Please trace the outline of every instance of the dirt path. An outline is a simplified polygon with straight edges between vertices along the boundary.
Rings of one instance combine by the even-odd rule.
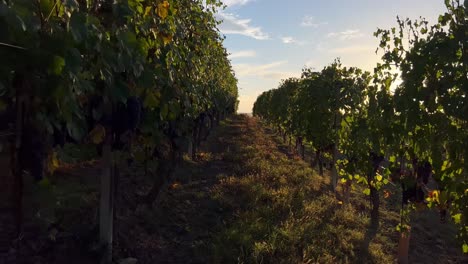
[[[149,210],[145,208],[137,209],[133,215],[122,218],[116,248],[116,258],[135,257],[142,263],[254,263],[393,263],[397,245],[397,234],[394,230],[398,220],[398,211],[391,209],[382,209],[381,229],[371,239],[366,236],[368,229],[367,198],[356,190],[350,205],[342,205],[328,189],[328,177],[321,177],[287,147],[279,141],[273,131],[258,124],[256,120],[245,116],[234,116],[215,129],[214,133],[202,144],[199,160],[195,162],[187,160],[177,169],[175,183],[163,194],[159,205]],[[411,248],[411,263],[429,263],[433,259],[439,263],[463,263],[466,259],[460,255],[459,248],[453,237],[454,228],[435,223],[438,217],[424,216],[422,221],[430,221],[435,230],[417,221]],[[428,229],[422,233],[418,231],[423,227]],[[438,251],[431,251],[434,246]],[[125,244],[118,243],[125,240]]]
[[[310,168],[310,164],[303,161],[269,129],[253,118],[237,115],[222,122],[202,144],[197,162],[186,158],[178,167],[175,174],[175,180],[151,208],[137,203],[138,198],[147,192],[152,183],[151,177],[145,176],[143,166],[134,167],[120,177],[115,210],[114,259],[116,263],[125,258],[137,258],[138,264],[183,263],[393,263],[398,239],[395,227],[399,218],[398,212],[382,206],[382,229],[365,244],[369,224],[367,199],[360,190],[354,192],[350,204],[342,204],[328,188],[329,177],[321,177]],[[86,172],[87,177],[62,178],[57,184],[54,199],[65,196],[74,198],[62,205],[62,209],[49,215],[61,216],[59,231],[53,241],[46,237],[52,230],[39,240],[35,237],[25,240],[31,242],[24,263],[34,259],[36,264],[49,263],[97,263],[99,251],[96,247],[98,191],[98,176]],[[414,229],[411,248],[411,263],[431,263],[432,259],[439,263],[466,263],[453,237],[455,232],[453,228],[434,223],[438,219],[423,215]]]
[[[175,182],[164,192],[158,204],[151,211],[146,208],[137,209],[134,215],[125,215],[117,224],[120,239],[117,238],[118,258],[131,257],[137,257],[140,263],[207,263],[207,258],[211,248],[206,243],[212,235],[222,225],[224,220],[229,216],[212,196],[212,191],[222,178],[235,171],[239,164],[234,161],[226,159],[238,146],[237,140],[241,139],[243,135],[247,135],[246,119],[241,116],[237,116],[224,122],[222,126],[217,127],[209,137],[207,141],[202,143],[198,160],[194,162],[186,159],[177,169],[175,173]]]

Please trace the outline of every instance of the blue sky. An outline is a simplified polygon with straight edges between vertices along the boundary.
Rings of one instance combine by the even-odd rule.
[[[228,51],[239,82],[240,96],[239,113],[251,112],[252,106],[256,98],[261,92],[277,87],[281,80],[290,77],[300,77],[301,69],[307,66],[320,70],[338,57],[345,66],[354,66],[371,71],[380,58],[375,53],[379,41],[372,34],[378,28],[388,29],[396,25],[396,16],[414,18],[424,17],[432,23],[436,21],[439,14],[445,11],[444,0],[281,0],[223,0],[228,7],[216,15],[224,21],[219,28],[226,37],[224,44]]]

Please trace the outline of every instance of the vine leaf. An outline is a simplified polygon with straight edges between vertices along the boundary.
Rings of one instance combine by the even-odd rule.
[[[89,137],[92,143],[97,145],[103,142],[106,134],[106,130],[105,129],[102,125],[98,124],[93,129],[89,134]]]
[[[169,8],[169,4],[168,1],[164,1],[164,2],[158,4],[157,12],[159,17],[162,19],[165,19],[168,15]]]
[[[159,35],[163,41],[164,45],[165,45],[169,44],[172,40],[172,35],[164,33],[160,33]]]
[[[159,106],[160,102],[160,93],[156,93],[150,92],[150,94],[149,92],[145,98],[144,103],[144,107],[147,108],[152,109],[158,106]]]
[[[149,16],[151,12],[152,8],[153,7],[149,6],[145,8],[144,16],[145,18]]]
[[[60,75],[65,65],[65,60],[63,57],[55,55],[52,60],[52,62],[51,66],[49,70],[49,73],[57,75]]]

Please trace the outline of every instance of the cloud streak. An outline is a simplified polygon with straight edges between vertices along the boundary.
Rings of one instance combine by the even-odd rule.
[[[256,27],[251,25],[251,19],[241,19],[236,15],[222,12],[217,14],[218,18],[223,21],[219,27],[220,31],[224,34],[235,34],[242,35],[253,38],[259,40],[264,40],[269,39],[269,35],[263,32],[261,27]]]
[[[302,19],[302,20],[300,25],[304,27],[309,27],[318,28],[319,26],[326,25],[329,23],[327,22],[317,22],[313,16],[304,16]]]
[[[350,29],[340,32],[332,32],[327,34],[327,37],[332,38],[337,38],[341,40],[349,40],[359,38],[365,35],[358,29]]]
[[[281,37],[281,41],[285,44],[291,44],[304,45],[305,43],[306,42],[296,40],[295,38],[288,36],[284,36],[286,37]]]

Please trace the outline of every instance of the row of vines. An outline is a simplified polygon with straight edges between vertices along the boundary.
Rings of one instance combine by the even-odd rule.
[[[21,231],[21,200],[23,171],[28,171],[38,182],[55,169],[54,150],[68,143],[79,145],[95,145],[103,159],[104,167],[101,191],[108,194],[112,182],[108,176],[115,166],[128,160],[157,164],[155,182],[150,192],[142,198],[142,202],[153,202],[169,179],[183,152],[189,151],[194,158],[205,127],[210,128],[226,115],[236,111],[238,94],[237,83],[223,43],[223,37],[217,28],[219,23],[214,14],[224,5],[216,0],[19,0],[0,0],[0,127],[2,139],[2,152],[7,152],[11,159],[13,177],[2,177],[2,213],[11,211],[15,214],[17,234]],[[101,214],[112,214],[112,208],[102,209],[107,204],[101,199]],[[0,245],[0,251],[8,249],[7,245]],[[0,233],[8,231],[0,225]]]
[[[381,41],[377,51],[383,54],[381,62],[376,65],[373,74],[354,67],[343,67],[338,60],[319,71],[308,68],[304,69],[300,78],[292,78],[282,81],[278,88],[265,92],[258,97],[253,108],[254,115],[261,117],[280,131],[284,137],[291,135],[295,137],[299,152],[304,152],[304,144],[310,144],[315,152],[312,166],[318,165],[322,174],[322,159],[327,154],[331,160],[331,184],[334,191],[340,181],[347,188],[353,182],[364,184],[366,194],[371,197],[371,223],[377,226],[380,202],[379,189],[390,182],[402,184],[402,221],[398,228],[404,233],[410,231],[410,222],[406,218],[408,212],[417,204],[439,208],[443,219],[448,211],[459,228],[459,237],[463,243],[463,251],[468,253],[468,33],[468,1],[446,1],[447,12],[439,16],[438,24],[430,25],[424,18],[416,21],[397,19],[398,26],[389,30],[379,29],[373,34]]]

